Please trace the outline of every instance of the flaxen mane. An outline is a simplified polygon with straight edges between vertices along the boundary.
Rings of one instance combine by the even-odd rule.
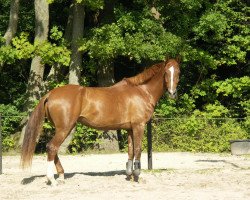
[[[154,75],[161,71],[164,67],[164,62],[156,64],[149,68],[145,70],[141,73],[133,77],[123,79],[126,81],[130,84],[135,85],[140,85],[146,82],[151,79]]]

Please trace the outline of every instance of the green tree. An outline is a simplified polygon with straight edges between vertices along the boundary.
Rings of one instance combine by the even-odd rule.
[[[232,122],[236,127],[240,126],[243,130],[239,131],[242,137],[249,128],[249,76],[250,72],[249,61],[249,43],[250,39],[249,16],[250,9],[247,1],[241,0],[214,1],[204,0],[178,0],[174,1],[156,0],[149,1],[139,0],[133,0],[123,1],[119,0],[105,1],[78,0],[76,5],[84,5],[84,14],[80,17],[82,33],[73,39],[73,25],[75,21],[73,15],[72,1],[60,0],[50,0],[50,17],[47,40],[41,43],[34,43],[35,35],[35,11],[33,1],[20,1],[19,18],[15,36],[7,47],[4,36],[9,25],[16,25],[10,21],[10,7],[12,0],[0,0],[0,64],[1,68],[0,79],[0,104],[12,105],[21,111],[26,99],[25,94],[28,84],[31,60],[40,56],[42,65],[44,66],[42,84],[46,86],[47,90],[68,83],[71,67],[69,67],[73,57],[78,55],[78,69],[76,75],[80,84],[93,86],[100,85],[111,85],[117,76],[124,77],[126,73],[131,75],[145,67],[164,59],[168,55],[172,57],[180,54],[182,58],[181,69],[181,76],[178,101],[173,101],[162,98],[155,113],[167,117],[175,117],[184,116],[192,118],[203,117],[207,118],[218,117],[232,117],[245,118],[243,125],[237,121]],[[223,133],[219,125],[208,126],[217,133]],[[196,134],[208,132],[204,127],[198,127]],[[202,145],[195,139],[204,137],[199,134],[199,138],[188,138],[197,145]],[[186,127],[182,127],[191,137],[193,132]],[[185,141],[180,139],[184,135],[179,135],[179,139],[170,141]],[[222,126],[231,127],[229,123]],[[83,141],[76,139],[74,143]]]

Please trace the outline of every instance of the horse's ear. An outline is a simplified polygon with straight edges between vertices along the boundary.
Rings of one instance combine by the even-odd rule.
[[[179,64],[181,61],[181,55],[177,55],[176,58],[176,60]]]

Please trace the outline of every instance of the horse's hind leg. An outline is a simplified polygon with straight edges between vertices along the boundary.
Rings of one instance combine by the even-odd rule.
[[[57,154],[60,146],[68,135],[71,129],[65,129],[63,130],[56,130],[56,134],[55,135],[52,139],[47,145],[47,153],[48,155],[47,160],[48,164],[47,169],[47,178],[50,183],[54,186],[58,184],[54,177],[53,169],[55,164],[57,171],[57,172],[59,175],[60,181],[63,181],[64,179],[64,171]]]
[[[54,163],[56,167],[57,173],[59,177],[57,180],[59,183],[64,183],[64,170],[61,163],[59,158],[57,153],[54,160]]]

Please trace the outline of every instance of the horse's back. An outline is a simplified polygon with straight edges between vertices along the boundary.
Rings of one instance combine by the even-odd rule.
[[[75,95],[80,92],[83,88],[84,87],[77,85],[69,84],[67,85],[55,88],[49,92],[51,97],[51,95],[59,96],[62,96],[67,97],[67,95]]]

